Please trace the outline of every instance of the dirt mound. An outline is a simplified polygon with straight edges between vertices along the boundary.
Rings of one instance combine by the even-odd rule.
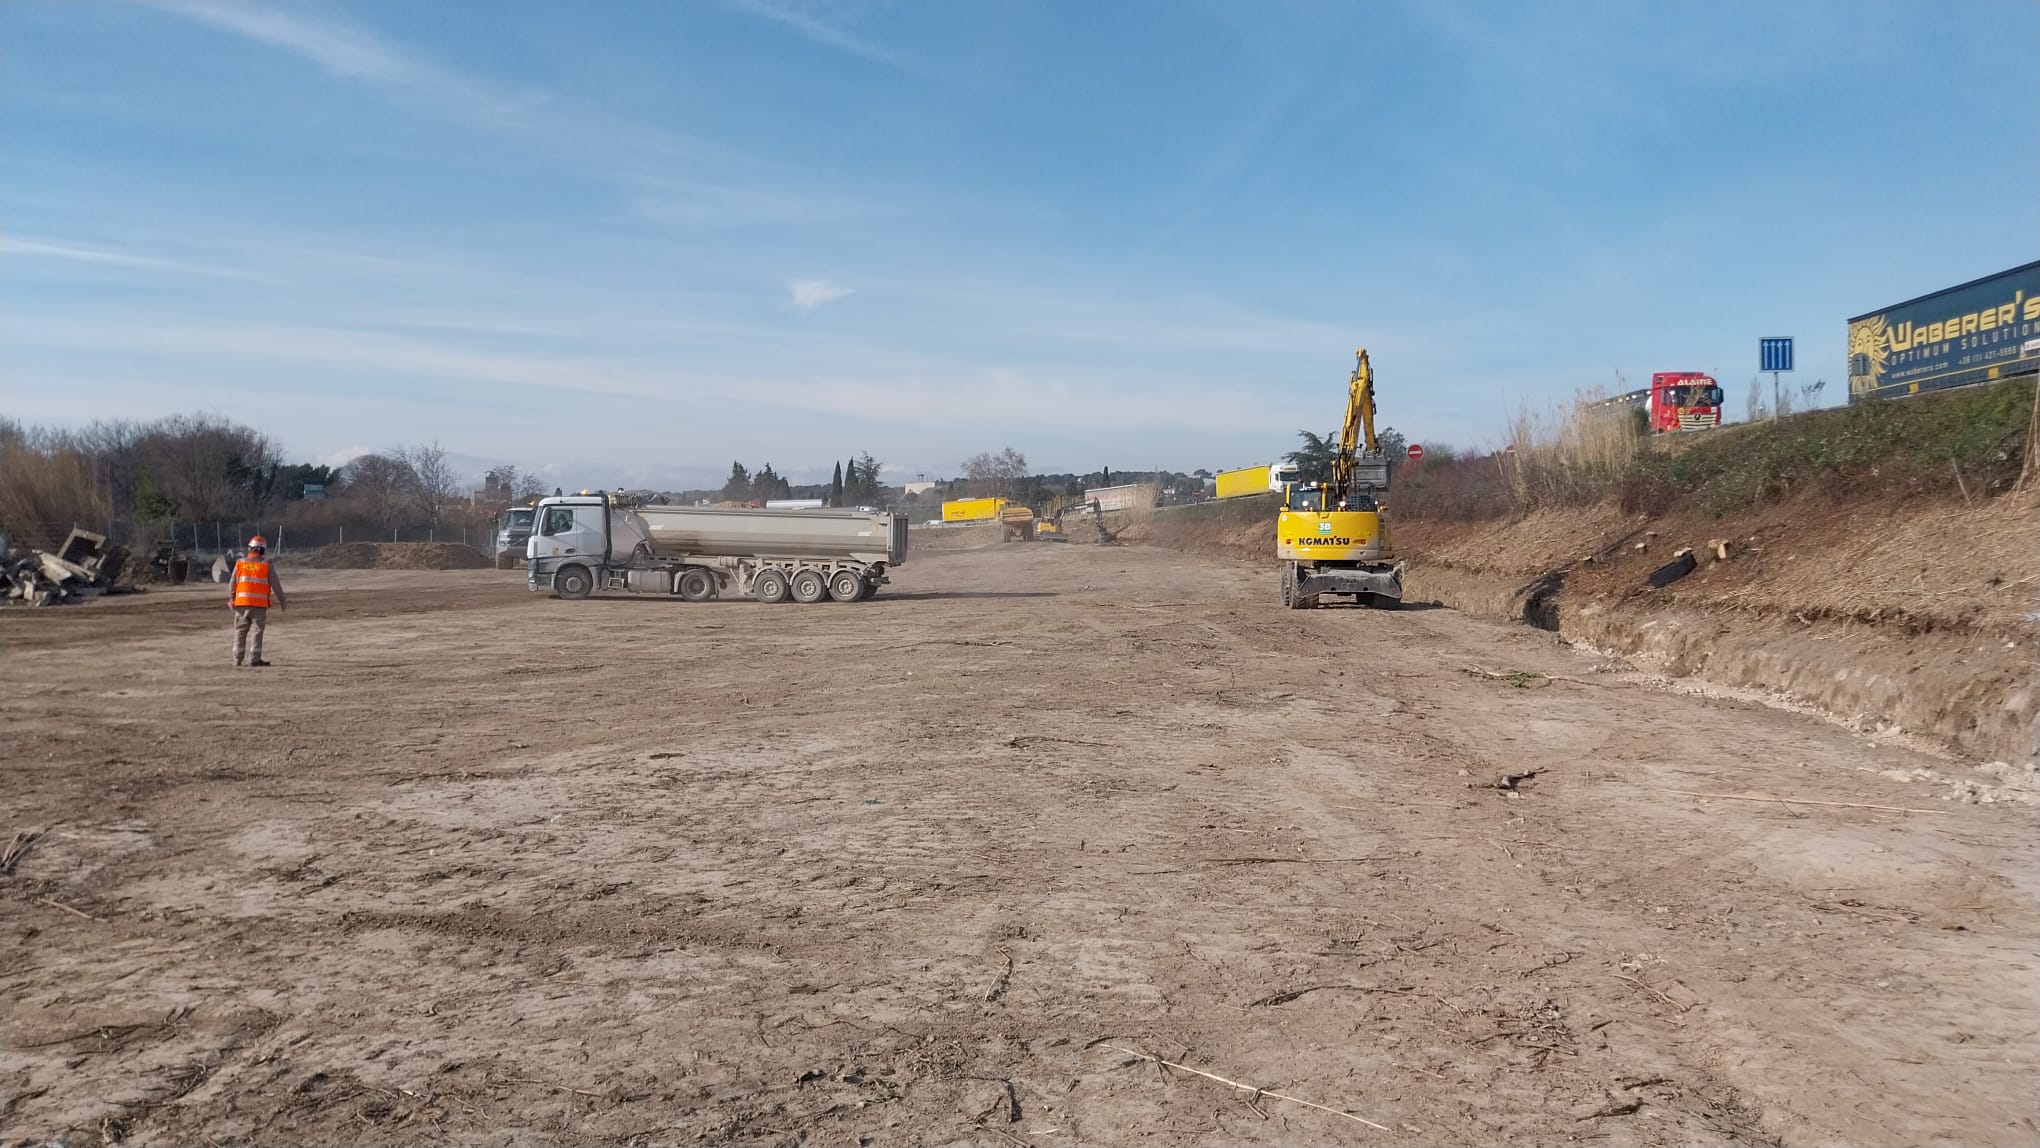
[[[356,542],[329,545],[298,561],[297,565],[319,569],[378,569],[423,570],[483,569],[491,567],[490,558],[471,547],[455,543],[400,543]]]

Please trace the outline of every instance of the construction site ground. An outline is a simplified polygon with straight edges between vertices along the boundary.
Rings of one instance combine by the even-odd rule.
[[[531,594],[507,571],[303,571],[269,633],[270,670],[232,669],[220,586],[0,616],[4,644],[4,1139],[11,1144],[1085,1144],[1510,1143],[2027,1145],[2037,1138],[2036,894],[2040,810],[1942,801],[1897,777],[1950,764],[1795,713],[1666,690],[1535,630],[1435,609],[1282,611],[1272,566],[1141,548],[1038,544],[918,555],[873,602],[806,606],[620,598],[568,603]]]

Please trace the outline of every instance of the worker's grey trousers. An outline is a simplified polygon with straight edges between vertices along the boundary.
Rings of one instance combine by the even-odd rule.
[[[233,607],[234,625],[233,657],[237,665],[243,661],[245,652],[251,652],[255,660],[261,660],[266,622],[267,609],[263,607]],[[252,630],[252,651],[250,651],[250,640]]]

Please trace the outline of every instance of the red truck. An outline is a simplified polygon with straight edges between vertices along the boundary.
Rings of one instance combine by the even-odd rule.
[[[1651,433],[1697,430],[1718,427],[1722,421],[1723,390],[1712,377],[1696,372],[1661,372],[1653,374],[1649,395],[1649,420]]]
[[[1597,406],[1647,405],[1649,431],[1653,434],[1714,428],[1721,425],[1723,396],[1721,388],[1712,377],[1696,372],[1660,372],[1653,374],[1650,388],[1634,390],[1597,403]]]

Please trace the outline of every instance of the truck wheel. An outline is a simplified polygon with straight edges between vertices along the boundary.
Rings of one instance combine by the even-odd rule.
[[[587,567],[573,565],[562,568],[555,574],[553,582],[554,588],[559,597],[569,600],[580,600],[589,597],[593,589],[593,578]]]
[[[828,581],[828,595],[838,602],[854,602],[864,597],[864,580],[857,572],[847,569],[839,569],[831,575]]]
[[[794,601],[804,604],[813,604],[821,601],[828,596],[828,582],[821,572],[813,569],[799,569],[790,578],[790,594]]]
[[[871,579],[861,579],[860,599],[867,600],[873,597],[878,591],[878,581]]]
[[[1284,565],[1280,577],[1280,598],[1282,606],[1289,609],[1300,609],[1303,605],[1296,594],[1296,571],[1294,565]]]
[[[691,567],[683,570],[677,579],[676,592],[684,600],[692,602],[706,601],[715,596],[716,590],[715,578],[709,571],[698,567]]]
[[[789,586],[788,579],[782,571],[768,568],[759,572],[753,579],[752,588],[753,594],[759,601],[774,604],[786,601],[789,596]]]

